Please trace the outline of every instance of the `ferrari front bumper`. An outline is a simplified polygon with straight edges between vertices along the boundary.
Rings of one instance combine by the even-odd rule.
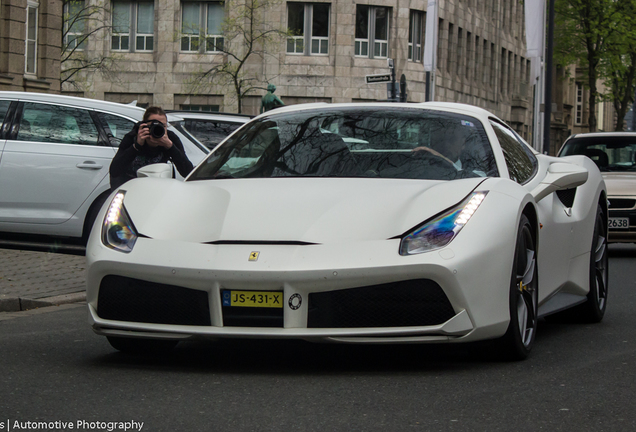
[[[399,256],[399,239],[366,242],[362,244],[334,244],[328,245],[250,244],[218,245],[140,238],[129,255],[102,246],[98,237],[92,237],[88,249],[87,298],[90,322],[95,332],[101,335],[167,339],[238,338],[289,338],[354,343],[399,343],[468,341],[494,338],[505,334],[509,320],[508,298],[512,252],[506,235],[500,235],[477,250],[467,237],[458,236],[448,248],[412,256]],[[282,293],[279,324],[269,325],[257,320],[228,322],[227,317],[233,310],[223,305],[222,292],[232,290]],[[161,299],[159,286],[175,288],[174,293]],[[430,298],[422,290],[437,286],[439,291]],[[360,313],[342,318],[350,310],[366,310],[368,314]],[[373,296],[375,301],[362,306],[357,303]],[[444,311],[433,320],[429,316],[440,308]],[[257,318],[263,308],[243,308],[252,310]],[[117,315],[117,309],[128,310],[127,314]],[[192,302],[179,303],[192,294]],[[316,308],[323,313],[316,319]],[[249,260],[256,253],[258,260]],[[200,318],[189,321],[194,314]],[[384,316],[374,320],[375,314]],[[405,284],[412,287],[403,291]]]

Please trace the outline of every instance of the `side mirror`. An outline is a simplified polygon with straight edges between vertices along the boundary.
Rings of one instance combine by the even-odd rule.
[[[587,181],[589,173],[586,169],[577,165],[559,162],[554,162],[548,168],[548,172],[543,181],[530,193],[534,196],[536,203],[555,191],[574,188],[583,184]]]
[[[137,170],[137,177],[140,178],[144,177],[167,178],[174,178],[174,172],[172,164],[168,163],[158,163],[145,166]]]

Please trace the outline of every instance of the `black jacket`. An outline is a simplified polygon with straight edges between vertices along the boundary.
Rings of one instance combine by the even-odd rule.
[[[164,147],[151,147],[147,145],[138,146],[139,152],[133,145],[136,141],[139,126],[143,122],[139,122],[133,127],[132,131],[125,135],[120,144],[117,152],[112,161],[109,169],[111,190],[114,190],[129,180],[136,178],[136,173],[138,169],[147,165],[157,163],[165,163],[169,161],[173,162],[180,174],[184,177],[188,175],[193,168],[193,165],[187,157],[182,143],[176,134],[168,130],[168,137],[172,141],[173,145],[169,150]]]

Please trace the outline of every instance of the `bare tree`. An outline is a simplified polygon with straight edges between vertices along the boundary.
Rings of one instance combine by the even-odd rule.
[[[271,9],[277,2],[276,0],[244,0],[240,2],[233,2],[228,15],[224,18],[222,26],[223,39],[221,43],[217,40],[215,50],[223,57],[223,61],[206,70],[196,74],[195,81],[199,83],[213,80],[231,85],[238,103],[238,112],[242,113],[242,100],[249,94],[258,89],[265,89],[267,84],[254,73],[247,70],[246,66],[252,57],[257,57],[264,59],[267,55],[272,56],[279,51],[276,46],[281,39],[289,35],[287,29],[274,27],[265,18],[265,13]]]
[[[86,49],[88,41],[96,35],[110,30],[110,25],[107,20],[108,12],[104,2],[100,0],[90,5],[84,0],[63,0],[63,19],[61,51],[61,84],[68,84],[81,89],[82,84],[78,74],[82,72],[90,72],[99,71],[103,73],[113,69],[117,59],[113,55],[87,54]]]

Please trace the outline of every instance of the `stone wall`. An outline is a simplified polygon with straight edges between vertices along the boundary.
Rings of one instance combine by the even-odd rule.
[[[0,90],[15,90],[60,93],[60,60],[62,17],[62,0],[42,0],[32,3],[38,7],[37,61],[35,73],[25,73],[25,51],[27,0],[0,0]]]
[[[285,37],[268,45],[268,55],[250,57],[244,68],[254,88],[243,101],[243,113],[256,114],[260,106],[257,99],[264,94],[268,82],[277,85],[276,94],[289,104],[312,101],[341,102],[385,101],[387,97],[387,84],[366,84],[365,75],[388,73],[387,58],[372,58],[355,56],[356,5],[365,5],[389,8],[389,32],[388,57],[394,58],[397,80],[403,73],[408,81],[408,102],[424,102],[426,97],[426,76],[422,62],[409,61],[407,57],[410,11],[426,12],[428,2],[424,0],[340,0],[330,2],[328,55],[309,55],[287,54]],[[468,103],[486,108],[510,123],[526,139],[530,133],[533,99],[533,86],[528,81],[529,62],[525,57],[525,41],[523,7],[517,0],[439,0],[439,44],[434,94],[436,100]],[[84,95],[103,99],[108,94],[137,94],[152,95],[152,103],[168,109],[178,109],[188,97],[209,97],[222,111],[237,112],[238,106],[235,89],[216,78],[202,78],[202,74],[229,60],[220,54],[181,52],[179,38],[181,15],[181,3],[173,0],[156,0],[155,5],[155,46],[153,52],[111,52],[117,67],[107,73],[84,74]],[[285,29],[287,25],[287,2],[275,1],[264,16],[269,28]],[[89,42],[87,53],[109,53],[109,33],[101,32]],[[231,15],[236,11],[237,0],[233,0],[225,12]],[[69,92],[77,89],[63,88]],[[315,0],[313,4],[325,1]]]

